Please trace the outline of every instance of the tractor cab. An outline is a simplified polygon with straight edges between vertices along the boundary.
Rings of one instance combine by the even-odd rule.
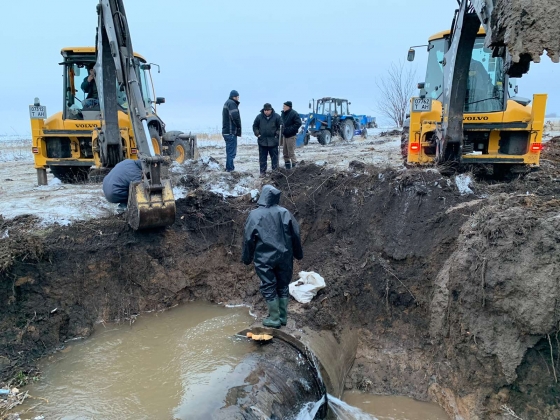
[[[63,87],[64,97],[63,120],[101,120],[99,98],[96,81],[90,74],[94,69],[96,61],[95,49],[90,47],[66,48],[61,51],[63,58],[62,66],[64,66],[63,75]],[[140,74],[137,76],[141,83],[141,89],[145,107],[156,115],[156,105],[164,102],[163,98],[155,98],[150,71],[151,67],[141,55],[135,53],[135,59],[139,61]],[[128,102],[124,86],[120,86],[116,79],[116,105],[118,110],[126,113],[128,109]]]
[[[316,114],[336,116],[343,116],[350,115],[349,106],[350,102],[345,99],[341,99],[326,97],[327,98],[318,99],[316,103],[316,107],[315,112]]]

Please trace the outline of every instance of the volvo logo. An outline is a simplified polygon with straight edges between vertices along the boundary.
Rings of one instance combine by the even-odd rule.
[[[489,120],[489,117],[487,116],[465,116],[464,119],[464,121],[485,121]]]

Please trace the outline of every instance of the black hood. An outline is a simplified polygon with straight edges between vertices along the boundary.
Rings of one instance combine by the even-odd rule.
[[[258,206],[270,207],[279,204],[281,193],[281,191],[270,185],[265,185],[262,190],[258,202]]]

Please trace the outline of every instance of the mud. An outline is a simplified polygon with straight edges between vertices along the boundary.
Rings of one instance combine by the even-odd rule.
[[[528,59],[538,63],[544,51],[557,64],[560,60],[560,28],[558,24],[560,20],[560,5],[559,1],[541,0],[498,0],[492,13],[492,43],[496,45],[506,45],[515,63]]]
[[[557,262],[560,258],[558,228],[560,166],[557,141],[551,141],[544,153],[542,170],[504,184],[480,179],[471,186],[475,195],[461,195],[451,179],[434,170],[379,170],[362,162],[343,172],[309,163],[271,175],[270,182],[283,191],[283,203],[301,222],[305,257],[294,269],[318,271],[328,282],[310,304],[290,303],[290,318],[296,328],[330,329],[337,338],[347,328],[359,329],[360,343],[355,364],[346,381],[346,388],[381,394],[397,394],[438,402],[455,419],[510,418],[504,406],[523,418],[559,418],[560,390],[553,374],[558,375],[559,284]],[[178,220],[172,228],[140,233],[132,232],[121,218],[109,218],[34,231],[33,222],[3,221],[2,230],[9,233],[8,243],[2,240],[2,258],[8,262],[0,275],[0,375],[5,380],[33,371],[33,359],[64,345],[65,340],[89,335],[95,322],[127,319],[143,311],[163,308],[192,300],[251,305],[260,316],[265,310],[253,269],[240,264],[241,233],[247,213],[254,207],[250,195],[228,198],[195,188],[177,202]]]

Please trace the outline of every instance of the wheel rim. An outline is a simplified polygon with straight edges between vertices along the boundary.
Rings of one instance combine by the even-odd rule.
[[[351,128],[350,124],[345,124],[344,131],[344,136],[346,140],[350,139],[351,138],[353,133],[352,134],[353,129]]]
[[[153,137],[152,138],[152,144],[155,154],[160,155],[161,153],[161,151],[158,139]]]
[[[331,136],[330,132],[326,132],[324,138],[325,144],[329,144],[331,141]]]
[[[175,161],[179,163],[184,163],[186,154],[186,152],[183,146],[184,145],[177,145],[175,149]]]

